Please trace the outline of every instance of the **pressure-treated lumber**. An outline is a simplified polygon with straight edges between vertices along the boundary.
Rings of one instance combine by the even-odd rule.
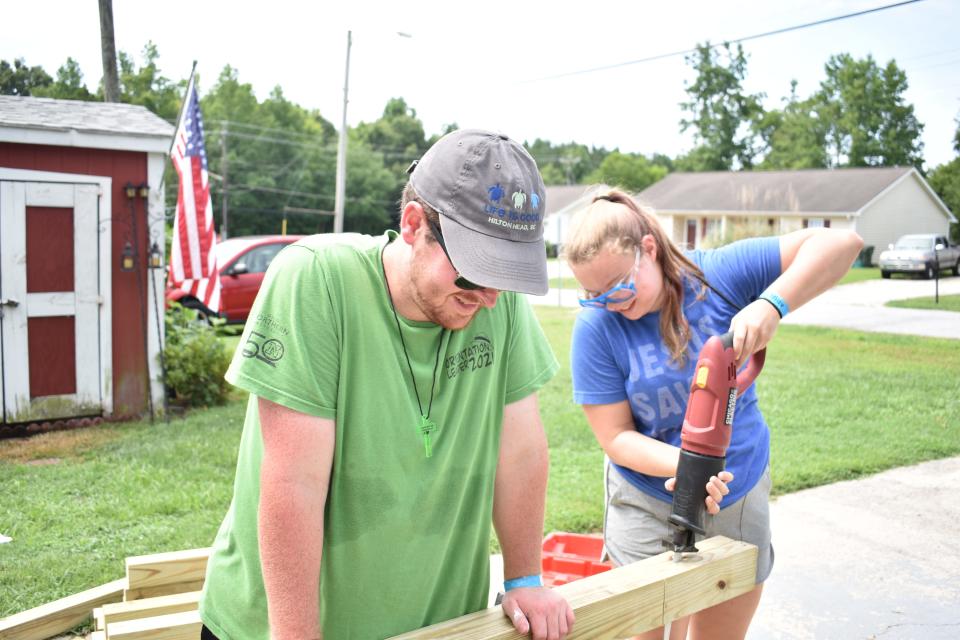
[[[110,623],[108,623],[106,636],[110,640],[199,640],[202,624],[198,610],[190,611]]]
[[[105,605],[100,609],[104,628],[111,623],[142,618],[196,610],[200,599],[201,591],[197,590],[192,592],[141,599]]]
[[[103,614],[103,607],[97,607],[92,610],[93,626],[93,631],[100,631],[105,629],[105,624]]]
[[[667,552],[655,557],[559,586],[555,590],[566,598],[574,610],[576,622],[568,640],[612,640],[631,636],[661,626],[674,619],[715,605],[752,590],[755,585],[757,550],[755,546],[719,536],[699,542],[700,554],[686,557],[680,562],[673,562],[671,553]],[[525,637],[516,632],[498,606],[398,636],[392,640],[431,640],[443,638],[455,638],[459,640],[521,640]]]
[[[210,552],[209,548],[188,550],[131,557],[126,558],[126,567],[128,583],[128,589],[132,591],[179,583],[192,583],[204,580],[207,562]]]
[[[125,590],[123,600],[127,602],[164,596],[198,591],[202,589],[204,580],[175,583],[137,589],[129,589]]]
[[[121,601],[127,584],[126,577],[106,584],[0,619],[0,640],[42,640],[67,631],[88,619],[93,608],[109,603]]]

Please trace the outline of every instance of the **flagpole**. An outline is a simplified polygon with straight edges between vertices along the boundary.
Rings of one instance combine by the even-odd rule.
[[[194,77],[197,61],[194,60],[189,78],[187,87],[175,125],[174,135],[172,136],[171,143],[166,154],[168,158],[171,156],[173,148],[176,142],[176,133],[179,129],[179,126],[182,119],[187,100],[186,99],[189,94],[190,88],[194,81]],[[165,175],[160,178],[162,179],[158,188],[160,193],[163,194],[165,185]]]
[[[163,410],[165,423],[170,423],[167,384],[167,372],[164,355],[165,337],[161,329],[162,325],[161,320],[161,308],[158,302],[156,278],[151,274],[151,283],[153,291],[154,312],[157,326],[157,336],[159,345],[161,369],[161,381],[163,389]],[[176,122],[175,129],[168,152],[167,157],[171,157],[172,152],[188,100],[195,79],[196,59],[192,65],[187,87]],[[164,181],[162,176],[159,191],[161,198],[161,202],[165,202],[164,193]],[[148,394],[152,400],[152,392],[148,380]],[[150,233],[149,219],[147,225],[148,237]],[[165,287],[167,278],[163,277],[163,283]],[[165,256],[164,264],[170,257]],[[168,269],[164,269],[165,276]],[[165,223],[165,210],[163,217]]]
[[[187,89],[184,96],[175,126],[175,132],[168,150],[167,156],[169,157],[172,153],[173,148],[176,142],[176,131],[179,131],[180,126],[186,106],[190,90],[194,82],[195,70],[198,62],[194,59],[188,82]]]

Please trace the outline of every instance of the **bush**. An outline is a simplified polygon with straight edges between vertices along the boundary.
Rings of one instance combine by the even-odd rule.
[[[201,319],[196,311],[174,303],[165,315],[166,345],[164,352],[167,382],[167,394],[178,404],[188,407],[210,406],[223,404],[228,396],[229,386],[224,377],[232,356],[218,338],[215,328]]]
[[[726,233],[722,233],[720,224],[701,241],[701,248],[707,249],[720,247],[742,239],[778,235],[777,231],[772,228],[767,220],[763,219],[743,218],[734,218],[727,221]]]

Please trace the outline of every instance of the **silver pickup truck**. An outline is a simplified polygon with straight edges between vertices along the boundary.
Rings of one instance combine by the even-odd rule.
[[[951,271],[953,275],[960,275],[960,246],[950,244],[946,236],[937,234],[911,234],[900,237],[895,244],[889,245],[889,249],[879,255],[879,265],[882,277],[889,278],[894,273],[908,273],[921,274],[928,279],[932,279],[938,271]]]

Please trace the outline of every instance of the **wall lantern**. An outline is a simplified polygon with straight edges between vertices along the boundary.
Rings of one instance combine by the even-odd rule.
[[[127,240],[121,253],[120,270],[124,272],[129,272],[134,270],[134,252],[131,243]]]
[[[155,241],[149,250],[148,263],[149,268],[154,269],[160,269],[164,267],[163,256],[159,249],[158,245]]]
[[[137,194],[137,186],[130,182],[127,182],[124,188],[126,197],[131,200],[135,198]]]
[[[146,183],[142,183],[137,186],[138,195],[142,198],[146,199],[149,194],[149,187]]]

